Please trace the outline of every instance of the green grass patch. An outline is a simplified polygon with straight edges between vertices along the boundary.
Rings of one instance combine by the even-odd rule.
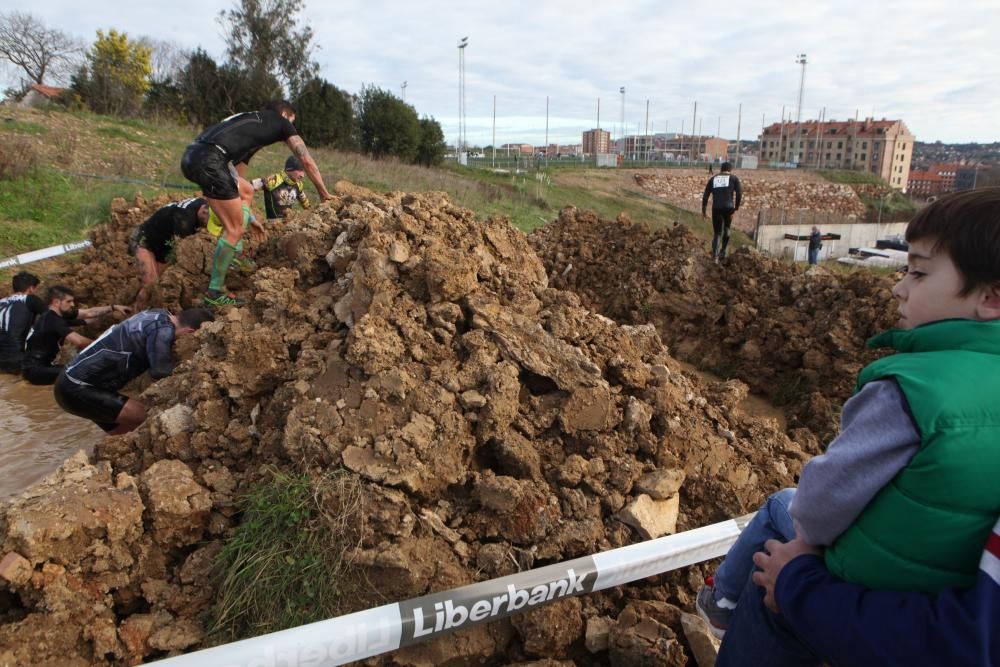
[[[865,171],[843,170],[817,170],[816,173],[823,178],[831,182],[847,184],[872,184],[888,186],[888,184],[880,177]]]
[[[37,136],[44,135],[49,129],[39,124],[28,121],[6,120],[0,123],[0,130],[21,134],[25,134]]]
[[[85,238],[88,228],[108,221],[110,214],[110,201],[117,196],[132,198],[138,191],[148,198],[164,191],[160,188],[79,178],[62,175],[51,169],[39,168],[13,180],[5,181],[0,189],[0,255],[6,256]]]
[[[217,601],[211,612],[209,633],[219,640],[234,640],[289,628],[335,616],[349,608],[357,577],[352,575],[351,558],[360,535],[363,516],[360,486],[353,475],[344,471],[333,471],[314,479],[302,473],[291,474],[273,469],[271,479],[254,487],[241,500],[242,522],[221,552],[216,563],[220,579]]]

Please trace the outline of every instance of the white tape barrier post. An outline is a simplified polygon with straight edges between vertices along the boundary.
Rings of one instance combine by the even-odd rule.
[[[567,597],[586,594],[638,580],[724,555],[753,515],[746,516],[669,536],[508,576],[404,601],[160,661],[157,666],[171,667],[325,667],[349,663],[388,652],[458,630],[493,621]]]
[[[44,248],[42,249],[20,254],[15,256],[0,260],[0,269],[26,264],[54,257],[88,247],[92,245],[91,241],[86,240],[77,242]]]

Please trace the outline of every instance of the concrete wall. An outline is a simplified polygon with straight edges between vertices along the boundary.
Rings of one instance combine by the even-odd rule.
[[[871,223],[832,224],[819,226],[821,232],[841,235],[841,240],[823,240],[823,247],[820,251],[820,260],[833,259],[848,255],[849,248],[874,247],[876,240],[904,235],[908,222],[895,222],[878,225]],[[794,257],[796,261],[807,261],[808,240],[794,241],[783,238],[786,233],[801,236],[808,236],[811,232],[811,224],[785,224],[783,225],[761,225],[757,231],[757,249],[776,257]]]

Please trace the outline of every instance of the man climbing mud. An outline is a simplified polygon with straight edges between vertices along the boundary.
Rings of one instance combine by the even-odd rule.
[[[304,170],[318,191],[321,201],[332,197],[325,185],[321,174],[306,146],[293,125],[296,115],[294,107],[286,101],[275,101],[267,104],[263,110],[236,114],[204,130],[187,149],[181,161],[181,169],[186,177],[200,186],[207,201],[222,223],[223,231],[215,247],[211,279],[204,301],[206,305],[219,306],[239,304],[239,299],[225,291],[226,274],[244,232],[240,189],[246,181],[246,169],[251,158],[262,148],[282,140],[301,162]]]
[[[147,291],[160,277],[168,260],[175,239],[190,236],[207,224],[209,213],[208,203],[203,198],[192,198],[164,205],[134,230],[129,243],[129,254],[135,258],[141,275],[142,286],[136,299],[136,309],[144,306],[148,297]]]

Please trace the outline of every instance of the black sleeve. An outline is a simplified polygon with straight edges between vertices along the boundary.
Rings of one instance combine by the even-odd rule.
[[[197,231],[197,209],[181,208],[179,206],[173,217],[172,225],[173,235],[178,238],[188,237]]]
[[[34,315],[42,315],[49,309],[43,300],[34,294],[29,294],[25,300],[25,304],[29,310]]]
[[[293,124],[287,119],[279,115],[282,138],[286,140],[291,137],[299,134]]]
[[[702,212],[704,213],[707,206],[708,200],[712,192],[712,188],[713,178],[710,178],[707,183],[703,194],[702,203]]]
[[[170,324],[163,324],[158,326],[148,337],[146,341],[146,350],[150,368],[150,374],[153,379],[160,379],[171,374],[173,366],[171,356],[171,350],[175,335],[174,327]]]
[[[738,177],[733,176],[732,179],[734,184],[735,196],[735,209],[739,209],[741,205],[742,199],[742,190],[741,183]]]

